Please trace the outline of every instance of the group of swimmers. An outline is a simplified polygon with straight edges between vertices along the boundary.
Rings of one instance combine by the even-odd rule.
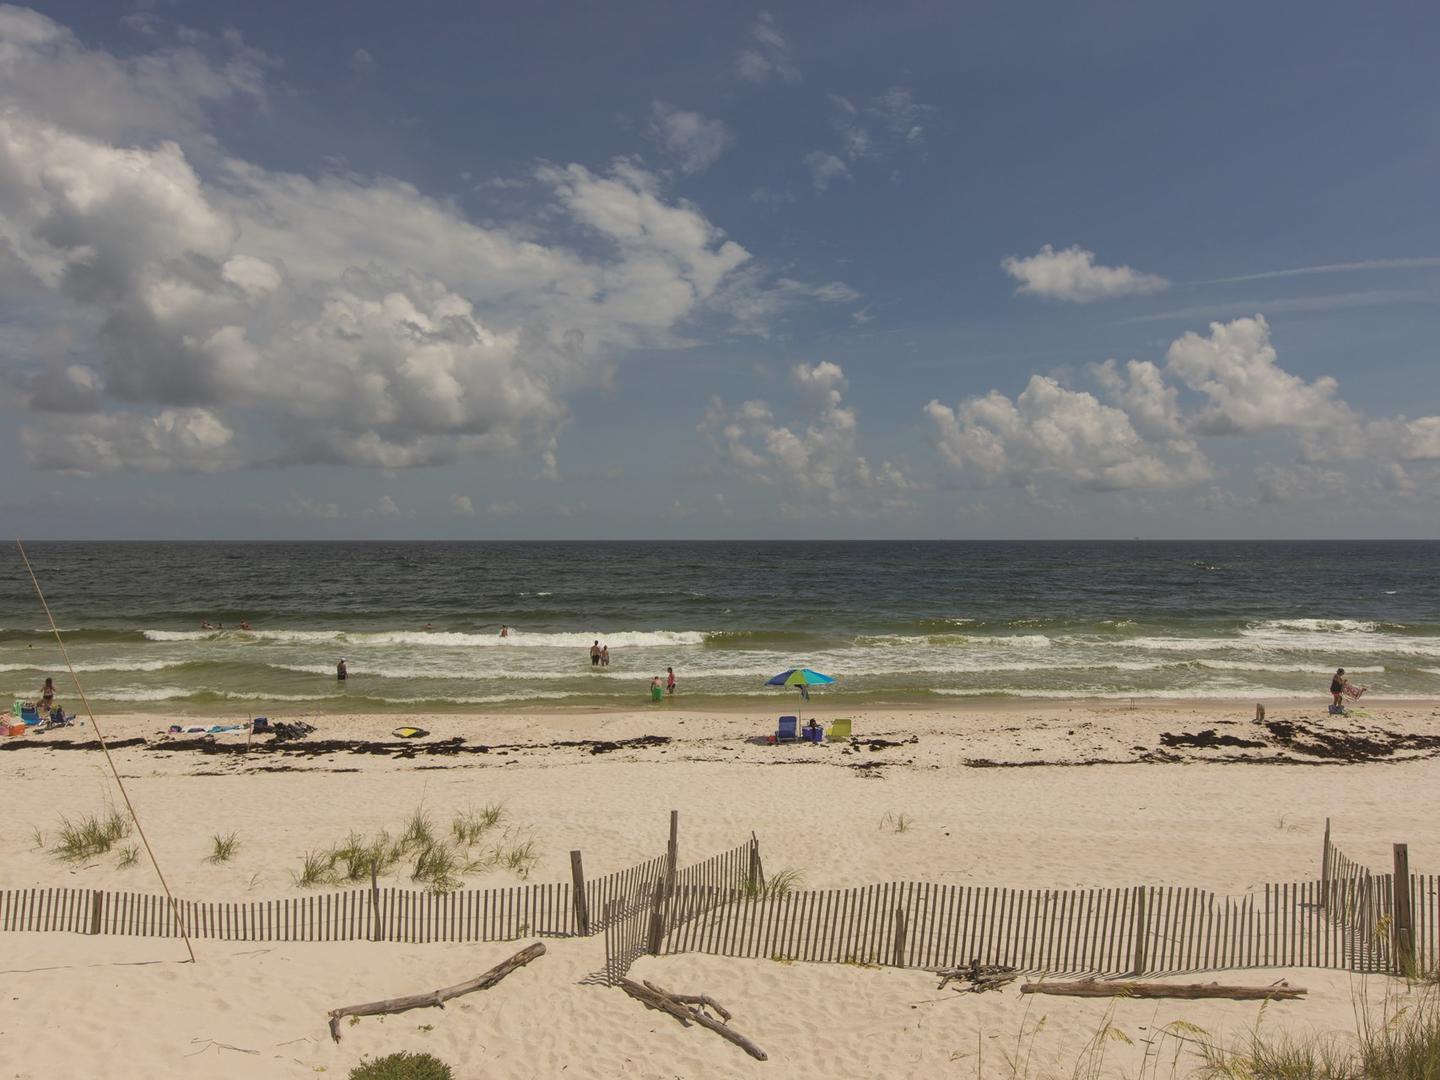
[[[225,628],[223,622],[217,622],[213,624],[210,621],[206,620],[200,624],[200,629],[205,630],[214,630],[223,631]],[[239,623],[237,628],[242,631],[248,631],[252,629],[251,624],[247,621],[242,619]]]

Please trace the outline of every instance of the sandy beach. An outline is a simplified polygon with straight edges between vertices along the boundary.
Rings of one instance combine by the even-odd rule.
[[[763,746],[766,713],[689,711],[680,699],[654,711],[521,713],[434,717],[427,738],[408,745],[388,737],[396,718],[311,716],[318,730],[282,749],[260,735],[247,755],[244,734],[168,740],[155,716],[104,717],[117,762],[175,894],[195,900],[291,897],[304,853],[402,824],[420,806],[443,826],[456,812],[500,802],[506,842],[534,841],[529,881],[568,881],[570,850],[581,849],[591,876],[617,870],[664,851],[670,809],[679,810],[681,865],[757,835],[768,871],[797,870],[806,887],[834,888],[895,880],[1033,888],[1177,883],[1240,897],[1266,882],[1316,877],[1325,818],[1349,857],[1387,869],[1392,842],[1407,841],[1416,873],[1440,864],[1428,795],[1440,777],[1440,710],[1428,703],[1371,705],[1367,717],[1330,718],[1314,703],[1269,703],[1266,725],[1253,721],[1254,703],[1024,704],[856,711],[854,744]],[[618,991],[583,982],[605,964],[601,938],[549,940],[548,954],[493,989],[435,1009],[359,1021],[335,1047],[324,1028],[327,1009],[461,982],[511,954],[527,941],[459,945],[197,942],[193,967],[178,940],[13,932],[4,936],[6,992],[0,1014],[8,1076],[106,1075],[119,1053],[126,1075],[248,1077],[342,1073],[365,1055],[430,1049],[466,1076],[881,1076],[903,1065],[928,1074],[1011,1076],[1005,1054],[1030,1054],[1033,1076],[1072,1065],[1105,1016],[1108,1002],[939,991],[930,972],[686,955],[641,959],[632,973],[680,991],[705,991],[735,1012],[735,1024],[771,1054],[762,1065],[710,1034],[647,1011]],[[0,839],[0,889],[50,885],[158,892],[148,864],[119,868],[113,855],[65,864],[48,852],[62,817],[101,813],[119,801],[99,751],[42,746],[94,738],[86,727],[13,740],[0,756],[11,828]],[[1385,977],[1272,969],[1224,973],[1224,981],[1264,985],[1283,977],[1310,990],[1307,1000],[1268,1006],[1263,1023],[1301,1030],[1351,1031],[1356,997],[1403,992]],[[1112,1019],[1137,1045],[1108,1048],[1115,1069],[1135,1073],[1147,1032],[1178,1018],[1216,1033],[1241,1033],[1257,1021],[1254,1003],[1121,1002]],[[208,862],[213,836],[234,832],[239,848],[227,863]],[[466,887],[516,884],[511,870],[466,875]],[[388,883],[408,885],[408,868],[396,867]]]

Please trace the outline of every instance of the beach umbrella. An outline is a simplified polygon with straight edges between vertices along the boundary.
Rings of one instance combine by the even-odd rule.
[[[792,668],[782,672],[767,680],[765,685],[788,687],[795,687],[800,690],[803,698],[808,698],[807,687],[814,685],[824,685],[833,683],[835,678],[806,668]],[[797,724],[799,718],[797,709]]]

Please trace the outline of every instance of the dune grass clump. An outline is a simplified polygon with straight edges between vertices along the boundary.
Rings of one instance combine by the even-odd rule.
[[[349,1071],[349,1080],[454,1080],[454,1074],[450,1066],[427,1052],[417,1054],[403,1051],[372,1060],[366,1060]]]
[[[228,862],[239,848],[237,833],[232,832],[224,836],[217,834],[212,837],[212,853],[206,860],[213,864]]]
[[[412,858],[410,879],[435,892],[451,892],[463,883],[463,875],[504,867],[524,880],[540,861],[533,840],[513,840],[508,829],[499,842],[479,848],[489,832],[498,826],[506,814],[502,805],[494,802],[482,808],[457,812],[450,824],[449,836],[444,838],[423,806],[415,808],[398,840],[383,829],[371,839],[353,830],[343,842],[326,850],[314,849],[305,853],[300,870],[291,874],[301,887],[356,883],[368,880],[373,870],[377,876]]]
[[[903,813],[896,815],[887,811],[881,820],[880,826],[882,830],[887,828],[900,835],[907,832],[914,826],[914,819]]]
[[[470,847],[480,842],[488,832],[500,823],[504,815],[504,807],[498,803],[491,803],[478,810],[472,809],[456,813],[452,822],[452,833],[457,843]]]
[[[137,864],[139,860],[140,849],[137,845],[129,844],[121,849],[117,858],[117,866],[122,869],[130,867]]]
[[[436,843],[433,821],[422,806],[416,808],[407,822],[405,830],[401,836],[400,843],[407,851],[423,849]]]
[[[333,882],[331,852],[315,851],[305,852],[302,858],[301,869],[293,874],[296,885],[307,888],[327,884]]]
[[[800,870],[792,868],[783,868],[772,874],[760,885],[748,877],[742,889],[743,895],[748,899],[769,899],[782,898],[798,890],[803,882],[803,874]]]
[[[461,884],[460,874],[464,868],[453,849],[443,843],[433,843],[418,852],[412,874],[412,880],[425,885],[429,891],[438,893],[451,892]]]
[[[116,843],[131,833],[131,822],[113,809],[103,816],[91,815],[75,821],[62,817],[55,846],[50,850],[53,856],[63,861],[78,862],[109,852]]]

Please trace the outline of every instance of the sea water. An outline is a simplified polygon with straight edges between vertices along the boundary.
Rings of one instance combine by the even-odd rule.
[[[1440,699],[1440,542],[1132,542],[676,542],[34,543],[27,548],[86,691],[97,708],[228,715],[325,711],[428,711],[560,705],[635,707],[647,702],[650,679],[673,667],[686,702],[781,707],[788,692],[764,687],[767,676],[797,665],[836,676],[825,704],[935,702],[959,698],[1170,699],[1310,697],[1325,701],[1330,672],[1341,665],[1376,698]],[[34,698],[45,675],[55,676],[63,702],[74,704],[68,676],[23,566],[14,551],[0,560],[0,685],[10,697]],[[611,665],[594,669],[587,651],[595,640],[610,647]],[[337,682],[334,665],[343,656],[351,678]]]

